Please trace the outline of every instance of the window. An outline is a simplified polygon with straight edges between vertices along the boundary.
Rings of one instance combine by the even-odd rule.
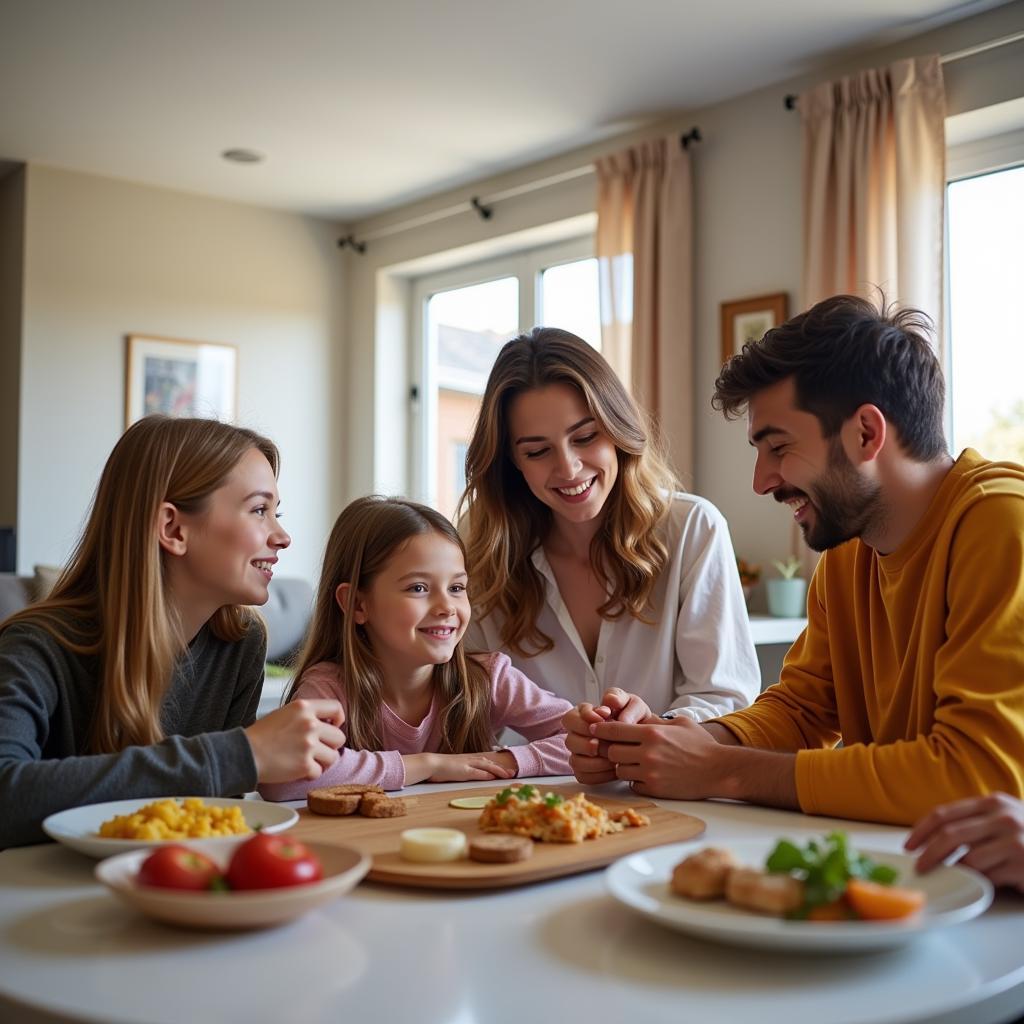
[[[598,287],[598,260],[590,257],[548,267],[541,272],[538,323],[564,329],[586,340],[599,349],[601,340],[600,303]]]
[[[452,516],[465,485],[465,455],[489,372],[503,343],[538,323],[565,328],[600,348],[600,322],[597,261],[592,254],[592,242],[589,237],[417,279],[413,287],[413,365],[415,369],[411,481],[418,498]]]
[[[454,462],[453,469],[455,481],[454,495],[460,495],[464,490],[466,485],[465,462],[469,443],[457,442],[452,443],[452,450]]]
[[[949,318],[948,375],[950,395],[951,435],[954,455],[967,446],[976,448],[987,458],[1024,462],[1024,323],[1016,305],[1024,277],[1024,165],[961,178],[948,184]]]

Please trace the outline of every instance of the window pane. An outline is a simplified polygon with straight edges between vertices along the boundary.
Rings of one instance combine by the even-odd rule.
[[[1012,169],[951,183],[948,190],[949,224],[951,391],[954,453],[967,446],[976,447],[985,457],[1024,462],[1024,331],[1013,307],[1024,281],[1024,167]]]
[[[430,342],[429,351],[436,353],[436,364],[432,375],[437,391],[436,437],[433,443],[436,459],[435,499],[437,508],[448,516],[452,515],[465,484],[464,469],[465,448],[470,437],[488,375],[501,345],[518,333],[518,280],[512,276],[493,281],[434,294],[427,301],[427,335]]]
[[[541,321],[545,326],[561,328],[577,335],[599,350],[601,346],[600,321],[600,308],[598,284],[598,262],[595,257],[554,266],[544,270],[542,274],[540,303]]]

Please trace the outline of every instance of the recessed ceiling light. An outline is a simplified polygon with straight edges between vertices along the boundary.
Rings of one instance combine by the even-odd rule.
[[[226,160],[237,163],[250,164],[258,163],[264,161],[264,155],[253,150],[242,148],[231,148],[222,152],[222,157]]]

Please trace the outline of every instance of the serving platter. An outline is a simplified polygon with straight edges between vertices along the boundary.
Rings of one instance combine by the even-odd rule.
[[[452,828],[464,831],[469,839],[481,833],[477,826],[480,809],[450,807],[450,800],[466,797],[492,796],[505,787],[497,786],[493,790],[478,788],[423,794],[408,799],[410,813],[399,818],[373,819],[355,815],[339,817],[318,816],[303,808],[291,835],[304,841],[333,842],[357,849],[372,857],[368,880],[410,887],[450,889],[506,888],[604,867],[622,856],[652,846],[691,839],[705,831],[703,819],[667,810],[644,799],[614,799],[587,793],[588,799],[612,812],[631,807],[650,817],[650,825],[578,843],[535,843],[532,856],[524,861],[503,864],[481,863],[467,859],[440,863],[415,863],[402,860],[398,853],[401,832],[415,828]],[[538,788],[568,797],[584,791],[578,786],[544,786]]]

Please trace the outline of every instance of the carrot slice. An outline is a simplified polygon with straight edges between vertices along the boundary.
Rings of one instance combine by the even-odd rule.
[[[857,915],[864,920],[893,920],[909,917],[921,910],[925,903],[925,895],[921,891],[894,887],[857,879],[850,879],[847,884],[845,895],[847,901]]]
[[[849,921],[852,916],[850,907],[844,899],[841,898],[832,902],[815,906],[808,911],[807,921],[822,922]]]

